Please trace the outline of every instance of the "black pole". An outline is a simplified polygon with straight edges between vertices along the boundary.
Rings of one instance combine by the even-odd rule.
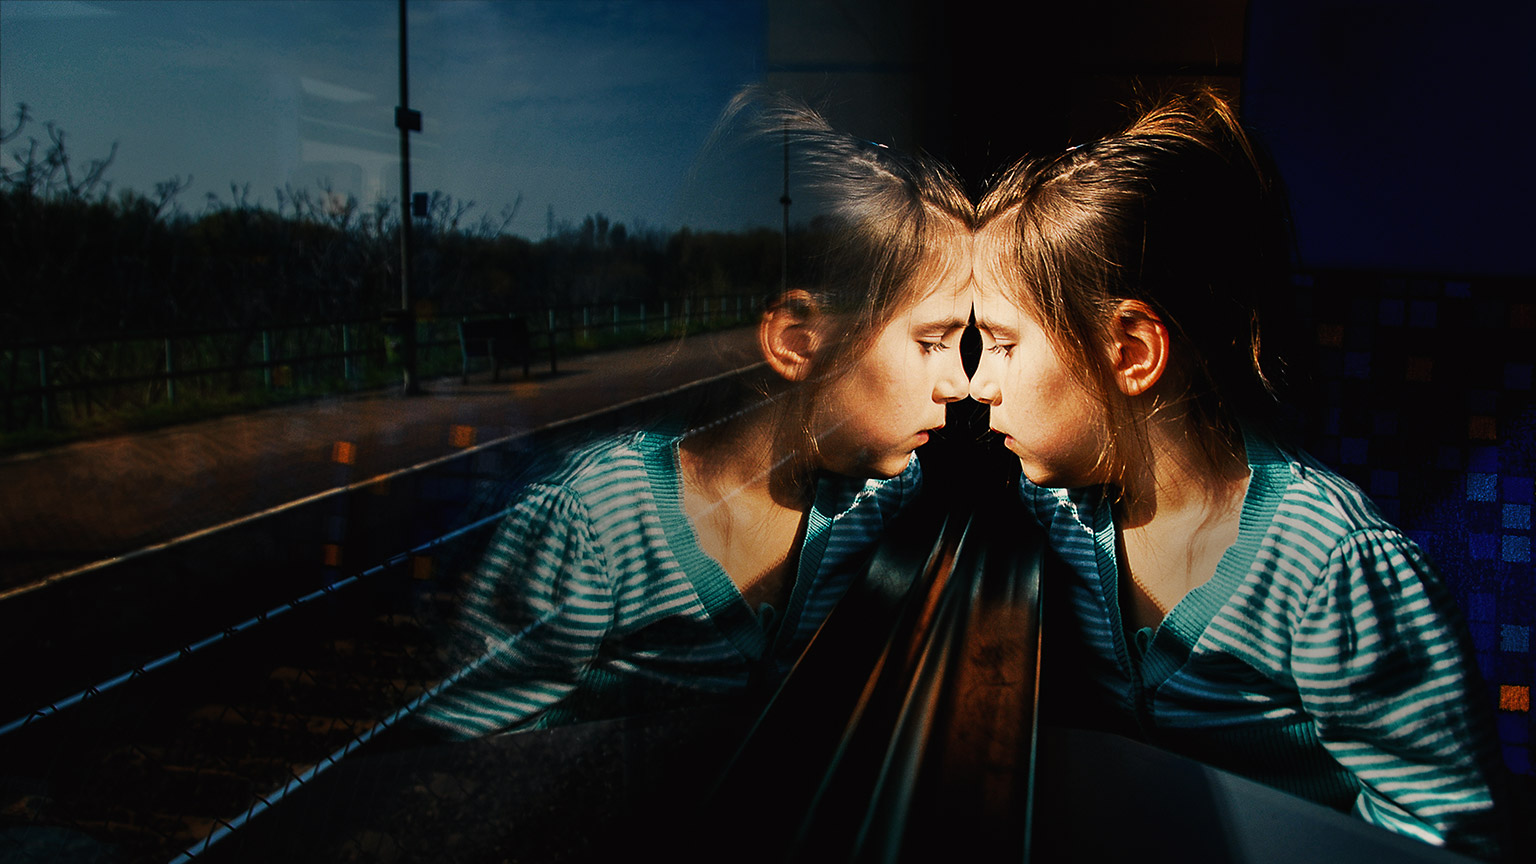
[[[408,92],[407,9],[407,0],[399,0],[399,77],[400,103],[396,113],[396,125],[400,129],[401,197],[401,351],[403,366],[403,391],[407,396],[419,393],[416,364],[416,326],[414,316],[411,283],[412,261],[412,199],[409,134],[420,129],[419,115],[410,110]]]
[[[788,288],[788,273],[789,211],[791,200],[789,193],[789,156],[788,129],[786,124],[783,130],[783,191],[780,201],[783,208],[783,230],[781,284],[781,295],[787,294]]]

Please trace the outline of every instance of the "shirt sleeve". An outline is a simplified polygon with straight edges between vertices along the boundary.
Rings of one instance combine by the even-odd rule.
[[[1323,745],[1362,783],[1354,811],[1368,822],[1433,843],[1484,855],[1494,854],[1499,841],[1490,786],[1498,759],[1491,729],[1491,715],[1467,654],[1464,627],[1453,601],[1414,543],[1391,529],[1372,529],[1353,532],[1334,552],[1310,597],[1292,644],[1292,668],[1304,705],[1314,718]]]
[[[607,568],[584,507],[567,491],[557,486],[535,486],[511,508],[499,526],[467,592],[459,635],[468,662],[442,696],[424,709],[423,720],[460,739],[540,726],[550,709],[575,692],[584,673],[593,666],[614,619],[615,599]]]

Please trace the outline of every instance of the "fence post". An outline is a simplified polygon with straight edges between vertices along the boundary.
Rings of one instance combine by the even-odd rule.
[[[550,370],[552,375],[557,372],[557,352],[555,326],[555,314],[552,306],[547,309],[548,333],[547,338],[550,360]]]
[[[662,310],[662,328],[664,333],[669,332],[671,328],[669,306],[669,301],[664,300]]]
[[[683,326],[685,330],[691,322],[691,297],[684,297],[683,302]]]
[[[264,388],[270,391],[273,387],[272,362],[272,343],[270,331],[262,330],[262,352]]]
[[[353,378],[353,366],[352,362],[349,332],[350,329],[348,324],[344,322],[341,325],[341,334],[343,361],[343,379],[349,381]]]
[[[167,382],[167,399],[169,404],[175,405],[175,374],[172,337],[168,336],[164,338],[165,356],[165,366]]]
[[[47,369],[47,346],[39,346],[38,351],[39,381],[41,390],[40,394],[43,428],[48,430],[51,426],[50,396]]]
[[[617,336],[619,331],[619,304],[614,302],[612,309],[612,332],[614,336]]]
[[[590,310],[589,306],[583,305],[582,310],[582,339],[585,340],[589,338]]]
[[[647,305],[645,301],[641,301],[639,318],[640,324],[640,333],[642,340],[647,334]]]

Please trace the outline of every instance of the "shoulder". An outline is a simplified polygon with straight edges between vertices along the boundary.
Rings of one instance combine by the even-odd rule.
[[[637,431],[586,442],[551,457],[552,466],[534,475],[506,511],[487,556],[488,563],[505,568],[517,562],[541,561],[541,566],[591,568],[594,574],[614,574],[616,564],[639,556],[661,536],[659,512],[665,508],[657,502],[676,489],[676,482],[652,481],[656,464],[673,464],[668,439]]]
[[[1382,531],[1400,533],[1381,513],[1357,485],[1339,475],[1305,452],[1282,447],[1267,440],[1251,437],[1246,440],[1251,472],[1249,498],[1254,504],[1274,506],[1276,522],[1294,527],[1316,537],[1340,539],[1358,531]]]
[[[648,473],[651,463],[659,461],[648,452],[657,448],[659,442],[643,433],[629,433],[583,443],[551,457],[551,466],[534,474],[507,509],[499,531],[498,547],[532,549],[540,544],[567,547],[572,543],[598,554],[596,550],[634,542],[644,513],[655,513],[657,497]],[[543,538],[531,547],[535,538]]]
[[[549,471],[530,485],[529,493],[587,511],[594,516],[634,503],[637,497],[650,497],[650,473],[659,467],[673,464],[666,454],[656,452],[671,440],[648,432],[637,432],[605,438],[579,446],[568,453]]]
[[[1331,573],[1351,580],[1374,573],[1389,577],[1411,572],[1425,574],[1430,568],[1416,544],[1400,529],[1387,520],[1359,487],[1304,452],[1284,450],[1269,444],[1249,459],[1254,473],[1250,488],[1259,499],[1256,503],[1274,508],[1265,544],[1285,568],[1296,574],[1297,568],[1314,573],[1319,579]]]

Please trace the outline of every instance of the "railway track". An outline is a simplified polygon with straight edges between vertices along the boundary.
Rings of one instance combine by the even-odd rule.
[[[162,862],[208,859],[236,832],[345,759],[375,748],[409,712],[474,658],[457,648],[452,627],[460,591],[528,464],[594,431],[643,421],[728,381],[714,379],[654,400],[633,404],[352,487],[226,531],[173,544],[0,601],[0,647],[14,662],[0,705],[0,862]]]
[[[450,628],[458,573],[422,575],[432,557],[407,557],[335,592],[325,592],[193,653],[178,649],[175,662],[133,675],[112,687],[94,686],[71,696],[73,703],[41,712],[0,739],[5,769],[0,796],[0,861],[165,861],[195,858],[205,846],[277,802],[294,787],[364,745],[465,662],[452,651]],[[490,526],[455,538],[462,549],[482,542]]]

